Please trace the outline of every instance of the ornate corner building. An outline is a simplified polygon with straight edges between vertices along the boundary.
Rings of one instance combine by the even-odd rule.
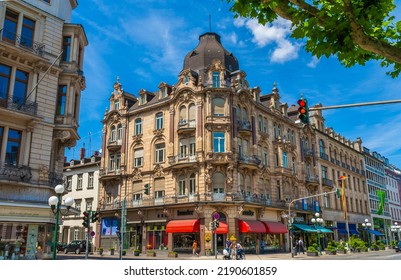
[[[297,120],[297,110],[280,101],[279,91],[274,83],[271,93],[261,94],[259,87],[251,87],[246,79],[246,73],[241,70],[236,57],[222,46],[219,35],[215,33],[205,33],[199,37],[199,45],[185,56],[182,70],[175,85],[160,83],[156,92],[142,90],[136,95],[126,92],[118,79],[114,86],[114,90],[110,98],[110,109],[105,112],[103,122],[103,154],[100,170],[99,210],[102,216],[97,231],[101,237],[96,247],[109,247],[118,242],[119,231],[123,230],[123,248],[148,249],[167,249],[179,252],[192,252],[192,241],[197,240],[203,254],[213,247],[214,237],[219,249],[224,246],[226,238],[234,238],[242,243],[248,253],[259,253],[260,241],[265,240],[265,252],[287,251],[289,246],[288,223],[288,210],[290,206],[293,224],[299,224],[299,230],[292,229],[290,234],[302,234],[315,212],[321,212],[328,225],[336,226],[343,212],[341,204],[334,194],[292,202],[297,199],[335,190],[339,176],[345,174],[350,178],[347,190],[350,222],[354,222],[368,214],[366,188],[361,141],[351,142],[325,128],[321,112],[311,116],[312,126],[303,126]],[[219,226],[214,232],[211,223],[217,217],[219,221]],[[333,238],[339,238],[336,232]]]
[[[78,126],[81,91],[85,90],[85,79],[83,71],[84,50],[88,43],[83,27],[79,24],[70,23],[71,13],[78,5],[76,0],[64,1],[37,0],[17,1],[1,1],[0,6],[0,258],[10,259],[27,258],[37,258],[50,252],[55,220],[48,204],[48,198],[54,194],[54,187],[58,184],[63,184],[64,149],[73,146],[78,138]]]

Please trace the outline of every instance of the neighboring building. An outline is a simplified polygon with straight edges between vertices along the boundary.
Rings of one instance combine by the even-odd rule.
[[[64,148],[74,146],[79,137],[77,133],[81,91],[85,89],[85,79],[82,72],[83,68],[84,48],[88,45],[83,26],[70,23],[71,14],[78,4],[76,0],[65,1],[61,0],[44,1],[40,0],[0,1],[0,170],[0,258],[12,259],[40,257],[42,253],[50,254],[54,230],[55,218],[48,204],[49,197],[53,195],[55,186],[63,183]]]
[[[391,217],[391,224],[390,229],[391,233],[390,237],[390,241],[396,240],[400,239],[398,235],[400,230],[401,222],[401,205],[399,185],[401,181],[401,171],[392,165],[390,165],[387,161],[385,166],[386,186],[386,196],[388,199],[389,206],[389,210]]]
[[[81,148],[81,156],[80,160],[71,160],[70,162],[66,162],[64,168],[64,173],[66,180],[66,186],[68,193],[63,198],[72,197],[75,201],[75,207],[80,213],[74,216],[65,217],[62,225],[60,229],[60,241],[68,243],[74,240],[79,240],[86,239],[86,233],[83,224],[82,213],[85,211],[96,211],[98,203],[99,179],[99,171],[101,158],[97,152],[89,158],[84,158],[84,150]],[[96,224],[92,223],[90,232],[94,231],[95,235],[91,236],[90,240],[92,244],[95,244],[100,232],[95,232],[96,228]]]
[[[348,176],[347,194],[349,221],[357,232],[356,225],[369,215],[360,140],[351,142],[325,128],[321,115],[317,115],[312,119],[314,126],[303,126],[297,120],[297,113],[288,109],[287,103],[281,103],[278,89],[275,84],[271,93],[261,94],[259,88],[249,86],[235,56],[221,45],[220,36],[215,33],[205,33],[199,37],[199,45],[185,56],[183,67],[174,86],[161,82],[156,92],[141,90],[137,97],[125,91],[118,80],[114,85],[114,90],[110,98],[110,110],[106,111],[103,121],[103,154],[100,171],[99,208],[102,220],[99,230],[102,235],[98,246],[107,248],[117,241],[119,228],[124,231],[124,248],[155,249],[167,248],[179,252],[192,252],[191,246],[194,239],[199,242],[202,254],[212,248],[213,241],[212,220],[218,216],[220,226],[216,231],[218,248],[222,249],[226,238],[235,238],[242,243],[248,253],[258,253],[260,240],[265,240],[265,252],[285,251],[290,247],[287,226],[290,206],[295,227],[291,231],[294,236],[305,235],[311,228],[310,221],[316,212],[322,212],[328,224],[335,228],[341,220],[342,209],[334,193],[324,198],[323,192],[334,191],[340,174]],[[126,205],[126,224],[119,225],[124,201]],[[323,196],[302,200],[301,198],[318,194]]]
[[[373,231],[370,232],[375,236],[377,240],[381,239],[390,240],[391,215],[390,212],[389,202],[386,184],[386,178],[385,165],[388,160],[376,152],[371,152],[368,148],[364,147],[366,174],[369,198],[369,201],[371,212]],[[380,194],[384,192],[384,199],[381,203]]]
[[[301,160],[305,162],[306,166],[306,178],[311,178],[310,174],[310,170],[315,169],[319,176],[320,184],[319,193],[329,192],[342,187],[340,176],[345,176],[345,199],[346,203],[345,212],[340,200],[335,196],[323,196],[318,199],[319,203],[323,209],[323,218],[326,222],[326,226],[332,227],[336,236],[335,240],[348,240],[349,236],[356,235],[360,235],[360,228],[365,219],[370,218],[370,210],[368,202],[368,198],[362,145],[362,141],[359,137],[354,141],[350,141],[340,134],[335,132],[333,128],[326,128],[320,104],[312,108],[318,109],[311,112],[310,121],[313,128],[312,135],[305,133],[301,140],[301,144],[304,148]],[[312,180],[307,179],[306,183],[309,189],[317,186]],[[309,132],[305,128],[303,132]],[[309,152],[308,149],[308,142],[309,140]]]

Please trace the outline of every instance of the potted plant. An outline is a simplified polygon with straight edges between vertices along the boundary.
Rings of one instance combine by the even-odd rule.
[[[206,256],[211,256],[212,254],[212,250],[210,249],[206,249],[205,252]]]
[[[122,253],[123,256],[125,256],[127,252],[126,250],[123,250]]]
[[[311,247],[310,245],[307,249],[307,256],[318,256],[318,252],[319,253],[316,247],[317,247],[317,244],[314,243],[314,245],[313,243]]]
[[[140,255],[140,251],[141,250],[137,249],[133,251],[134,255],[135,256],[139,256]]]
[[[347,252],[346,248],[342,245],[338,244],[336,250],[336,252],[340,254],[340,253],[342,254],[346,254]]]
[[[179,257],[178,256],[177,252],[173,251],[169,251],[171,252],[168,252],[168,257],[173,258]]]
[[[99,249],[98,247],[98,251],[97,249],[99,255],[103,255],[103,252],[104,250],[101,246]]]
[[[147,256],[150,256],[155,257],[156,255],[156,251],[154,250],[147,250]]]
[[[116,249],[112,247],[111,249],[110,247],[110,255],[114,255],[115,250]]]
[[[326,254],[331,255],[336,255],[337,250],[336,247],[332,246],[333,245],[328,245],[325,249]]]

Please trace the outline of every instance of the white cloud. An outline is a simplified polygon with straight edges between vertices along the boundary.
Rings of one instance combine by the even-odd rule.
[[[307,66],[311,68],[316,68],[317,64],[318,64],[319,60],[316,56],[313,56],[311,60],[307,65]]]
[[[254,43],[260,48],[264,48],[268,45],[275,45],[270,53],[270,61],[276,63],[281,63],[292,60],[297,59],[300,46],[299,44],[294,43],[289,40],[289,36],[291,32],[291,22],[287,20],[280,18],[270,24],[262,25],[258,23],[256,19],[247,19],[239,18],[234,21],[234,25],[238,27],[245,27],[250,30],[253,36],[252,41]]]

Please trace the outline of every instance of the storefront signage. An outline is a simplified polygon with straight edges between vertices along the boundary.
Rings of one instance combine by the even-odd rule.
[[[297,222],[304,222],[304,217],[294,217],[294,221]]]
[[[187,210],[183,211],[177,210],[177,216],[182,216],[193,215],[193,211],[191,210]]]
[[[242,210],[242,215],[247,216],[254,216],[254,212],[250,210],[244,210],[243,212]]]

